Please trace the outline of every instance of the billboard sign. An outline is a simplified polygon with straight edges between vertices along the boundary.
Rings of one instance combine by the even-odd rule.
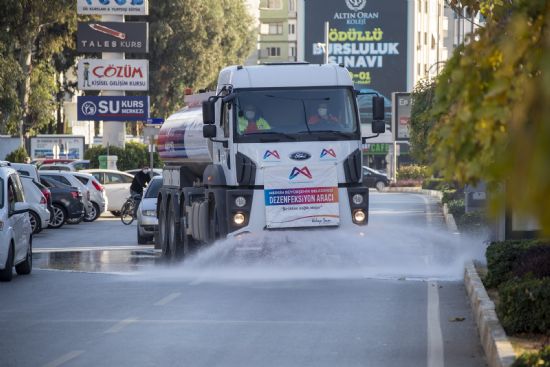
[[[148,60],[113,60],[91,59],[81,59],[78,64],[78,86],[80,90],[117,90],[144,91],[148,90]]]
[[[77,13],[84,15],[148,15],[148,0],[77,0]]]
[[[30,138],[30,155],[32,159],[84,159],[84,148],[85,140],[84,136],[51,135],[48,136],[44,135],[35,136]]]
[[[78,96],[77,106],[78,120],[81,121],[89,120],[100,121],[145,121],[149,116],[149,96]]]
[[[392,93],[392,109],[393,123],[395,134],[395,141],[409,141],[410,137],[410,129],[411,107],[411,97],[410,93]]]
[[[115,52],[144,53],[148,53],[148,23],[144,22],[89,22],[87,23],[79,22],[77,32],[77,51],[85,53],[88,52]]]
[[[408,31],[407,0],[306,0],[305,5],[305,60],[314,63],[323,63],[324,22],[329,21],[329,62],[343,64],[350,72],[357,89],[374,91],[379,93],[389,100],[392,92],[402,91],[407,89],[407,35]]]

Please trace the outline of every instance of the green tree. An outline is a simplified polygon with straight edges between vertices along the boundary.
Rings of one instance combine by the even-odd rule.
[[[25,148],[23,147],[19,147],[7,155],[5,159],[10,162],[15,163],[25,163],[26,159],[29,158],[28,154]]]
[[[481,11],[489,11],[486,26],[480,29],[470,43],[456,51],[438,78],[433,103],[429,113],[435,123],[428,137],[428,146],[434,161],[434,168],[445,175],[446,179],[455,179],[462,183],[474,183],[480,180],[486,181],[496,194],[502,183],[506,184],[505,197],[498,197],[494,204],[506,202],[515,212],[536,216],[546,233],[550,233],[550,163],[550,124],[546,122],[550,106],[550,0],[520,0],[512,1],[479,1]]]
[[[435,122],[430,114],[435,92],[435,81],[427,79],[423,79],[417,84],[411,95],[412,100],[411,119],[410,123],[411,125],[410,139],[411,147],[411,153],[418,162],[422,164],[431,164],[433,160],[431,154],[428,142],[428,136],[433,127]]]
[[[76,27],[76,2],[71,0],[3,0],[0,9],[0,57],[9,60],[14,73],[11,82],[16,85],[15,92],[17,94],[18,106],[9,110],[10,117],[6,121],[4,127],[12,130],[14,121],[20,122],[20,135],[35,125],[36,113],[45,114],[49,112],[40,110],[39,106],[32,106],[38,99],[31,99],[33,81],[43,87],[51,83],[46,78],[56,78],[45,64],[51,63],[52,57],[67,47],[74,46],[73,38]],[[14,93],[12,85],[0,95],[0,100],[11,100]],[[44,121],[42,116],[36,121],[39,125]]]
[[[150,60],[151,99],[152,113],[157,116],[165,116],[182,107],[185,87],[195,90],[214,86],[219,71],[226,65],[241,63],[250,55],[254,46],[254,33],[251,27],[252,19],[248,13],[243,0],[175,0],[173,1],[154,1],[150,3],[150,41],[151,45]]]

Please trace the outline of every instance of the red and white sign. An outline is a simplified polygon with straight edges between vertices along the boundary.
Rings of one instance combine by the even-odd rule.
[[[80,90],[113,90],[136,91],[144,91],[148,90],[148,60],[113,60],[91,59],[81,59],[78,65],[78,85]]]

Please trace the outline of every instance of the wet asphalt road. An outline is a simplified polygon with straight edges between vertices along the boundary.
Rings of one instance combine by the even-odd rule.
[[[15,277],[11,283],[0,284],[0,366],[392,366],[486,366],[460,275],[462,254],[471,250],[444,232],[440,208],[430,199],[419,195],[372,193],[371,198],[371,222],[365,233],[301,233],[289,237],[299,240],[290,245],[277,243],[281,238],[270,239],[264,246],[268,251],[250,256],[246,246],[227,241],[214,245],[186,263],[168,266],[159,261],[154,251],[147,247],[125,250],[65,252],[44,252],[35,254],[35,271],[28,277]],[[114,246],[135,246],[135,229],[108,219],[86,225],[87,234],[111,238],[106,244],[80,235],[78,231],[43,233],[49,242],[44,245],[35,237],[35,248]],[[464,317],[465,321],[455,322],[455,317]]]

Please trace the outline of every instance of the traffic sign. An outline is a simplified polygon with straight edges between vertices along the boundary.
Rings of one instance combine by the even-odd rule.
[[[164,122],[165,121],[164,118],[150,118],[146,119],[146,124],[149,125],[162,125]]]

